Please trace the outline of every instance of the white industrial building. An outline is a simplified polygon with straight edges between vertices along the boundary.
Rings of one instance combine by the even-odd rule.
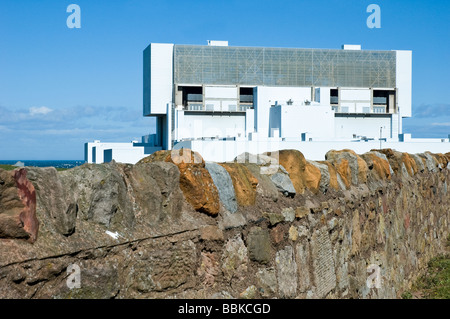
[[[402,131],[402,119],[411,116],[412,62],[412,52],[402,50],[384,51],[362,50],[360,45],[345,45],[340,49],[306,49],[251,47],[229,47],[227,41],[208,41],[208,45],[183,45],[152,43],[144,51],[143,72],[143,116],[156,117],[156,133],[142,137],[142,142],[120,143],[86,143],[85,150],[86,161],[99,163],[113,159],[119,162],[134,163],[156,150],[189,148],[199,152],[208,161],[230,161],[243,152],[260,153],[282,149],[299,149],[308,159],[321,160],[328,150],[349,148],[361,153],[380,147],[415,153],[426,151],[439,152],[449,152],[449,138],[437,139],[413,139]]]

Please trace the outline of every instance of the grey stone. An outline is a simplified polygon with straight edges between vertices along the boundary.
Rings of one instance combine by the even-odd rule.
[[[295,189],[288,175],[277,172],[273,176],[272,174],[271,179],[274,184],[280,192],[284,194],[286,196],[294,196],[296,193]]]
[[[276,294],[277,292],[277,281],[275,268],[270,267],[272,268],[262,268],[257,271],[256,276],[258,287],[260,292],[263,297],[267,298],[272,296]]]
[[[71,235],[75,231],[78,208],[76,201],[69,196],[56,169],[52,167],[47,168],[27,167],[27,174],[28,178],[33,184],[36,190],[37,204],[38,213],[41,213],[45,216],[49,216],[48,220],[53,224],[57,232],[66,236]]]
[[[210,297],[213,299],[235,299],[229,292],[225,291],[221,291],[216,293],[215,293]]]
[[[334,217],[330,219],[327,224],[328,224],[328,229],[329,231],[334,230],[334,229],[337,225],[338,223],[336,218]]]
[[[414,160],[417,166],[419,172],[424,172],[425,168],[425,166],[421,158],[421,157],[416,154],[409,154]]]
[[[404,163],[402,163],[401,166],[402,177],[404,178],[408,178],[410,176],[406,167]]]
[[[310,233],[307,227],[303,225],[299,225],[297,228],[298,233],[298,237],[300,238],[304,237],[308,238],[310,237]]]
[[[220,165],[216,163],[210,162],[206,162],[205,167],[209,172],[216,187],[218,191],[220,200],[225,208],[232,213],[236,212],[238,207],[235,193],[233,185],[231,178],[225,168]]]
[[[317,289],[316,293],[319,298],[324,298],[330,291],[336,287],[336,279],[335,268],[332,250],[331,242],[328,234],[328,230],[324,227],[315,231],[313,234],[311,241],[312,254],[314,277],[315,285]]]
[[[279,165],[279,170],[283,173],[289,176],[289,172],[281,165]]]
[[[311,284],[310,271],[309,267],[311,259],[310,256],[309,243],[307,240],[296,245],[296,261],[298,268],[299,292],[305,292],[310,288]]]
[[[134,211],[138,212],[136,215],[138,224],[147,223],[154,225],[163,221],[168,222],[173,221],[179,218],[182,207],[182,202],[183,196],[179,186],[179,180],[180,174],[178,169],[174,164],[165,162],[154,162],[150,163],[142,163],[132,166],[119,166],[117,167],[125,178],[128,189],[128,198],[133,204]]]
[[[321,174],[321,178],[319,184],[319,189],[322,193],[326,193],[327,189],[328,190],[330,183],[330,176],[328,168],[328,166],[324,164],[318,163],[314,161],[308,161],[309,163],[319,169]]]
[[[235,237],[228,240],[225,246],[224,251],[222,257],[222,264],[221,268],[225,279],[229,282],[233,280],[242,280],[246,277],[247,273],[248,265],[248,254],[247,249],[240,235]]]
[[[248,287],[240,294],[240,298],[245,299],[255,299],[257,295],[257,288],[253,285],[252,285]]]
[[[291,207],[287,208],[284,208],[281,213],[284,217],[284,220],[287,222],[293,222],[295,219],[295,210]]]
[[[106,164],[86,164],[66,171],[60,172],[59,176],[69,198],[78,204],[80,218],[93,221],[104,226],[116,228],[121,227],[132,227],[134,220],[133,206],[128,197],[128,189],[123,177],[123,173],[115,162]]]
[[[297,292],[297,266],[294,257],[293,248],[290,246],[286,246],[283,250],[277,251],[275,261],[277,269],[278,290],[281,298],[292,298],[296,296]]]
[[[218,221],[218,224],[219,228],[225,230],[234,228],[238,228],[246,225],[247,221],[243,214],[239,212],[232,213],[228,211],[224,211],[221,215],[222,219]]]
[[[339,173],[340,172],[336,172],[337,180],[339,186],[341,190],[346,190],[346,186],[342,179],[342,178]]]
[[[426,152],[424,153],[417,154],[421,157],[424,158],[426,163],[425,164],[428,171],[432,172],[436,172],[438,171],[437,166],[437,164],[431,155]]]
[[[259,227],[252,227],[249,232],[247,240],[248,246],[249,256],[251,260],[259,262],[263,264],[269,263],[271,258],[271,246],[270,237],[269,233],[267,229],[262,229]]]
[[[261,167],[256,165],[257,164],[247,164],[245,165],[257,179],[258,180],[258,184],[256,189],[257,193],[263,197],[272,199],[275,203],[278,200],[279,196],[279,192],[270,178],[270,175],[265,174],[261,174]]]
[[[276,174],[279,170],[279,165],[277,164],[271,164],[268,166],[260,166],[260,174],[265,175],[271,175]]]
[[[261,154],[257,154],[257,155],[246,152],[244,152],[236,157],[234,160],[235,162],[244,164],[247,163],[261,165],[278,164],[278,161],[275,159],[266,155]]]
[[[282,214],[278,213],[275,213],[263,212],[262,216],[268,219],[270,225],[273,226],[274,226],[279,223],[284,221],[285,219],[285,218]]]

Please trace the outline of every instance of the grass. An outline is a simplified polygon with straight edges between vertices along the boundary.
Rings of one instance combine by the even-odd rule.
[[[7,170],[7,171],[17,169],[15,168],[19,168],[18,167],[11,165],[0,164],[0,169]],[[64,171],[68,169],[69,168],[56,168],[57,171]]]
[[[429,266],[426,274],[419,279],[416,284],[416,289],[422,292],[423,297],[427,299],[450,299],[450,255],[443,256],[437,257],[431,260],[428,265]]]
[[[415,298],[428,299],[450,299],[450,254],[447,254],[436,257],[429,261],[427,270],[425,274],[419,278],[413,286],[411,291],[407,291],[402,294],[402,299],[411,299]],[[450,247],[450,234],[447,238],[447,247]]]
[[[0,169],[7,170],[15,170],[13,169],[18,168],[12,165],[10,165],[0,164]]]

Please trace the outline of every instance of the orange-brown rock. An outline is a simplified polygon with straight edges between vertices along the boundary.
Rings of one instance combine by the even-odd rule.
[[[415,175],[418,171],[418,168],[416,163],[414,159],[407,153],[402,153],[402,155],[401,160],[404,165],[405,163],[405,166],[407,170],[410,175],[411,176]]]
[[[247,167],[239,163],[222,163],[218,165],[220,165],[226,169],[230,176],[232,180],[236,196],[237,203],[242,206],[250,206],[255,204],[256,196],[256,188],[258,184],[258,180],[254,176]]]
[[[349,188],[351,184],[355,185],[367,182],[368,167],[366,162],[357,154],[353,150],[346,149],[338,151],[334,150],[329,151],[325,156],[326,160],[331,162],[335,167],[337,171],[340,175],[346,187]]]
[[[391,174],[390,165],[388,161],[378,156],[373,152],[368,152],[370,153],[366,153],[361,156],[366,162],[368,166],[369,170],[373,171],[377,179],[391,179]]]
[[[415,175],[419,170],[417,166],[416,162],[413,157],[409,154],[400,152],[390,149],[383,149],[379,150],[371,150],[373,151],[377,151],[381,153],[385,154],[395,174],[401,173],[402,165],[403,163],[407,171],[410,176]],[[425,160],[424,163],[425,165]]]
[[[335,167],[337,172],[340,176],[347,189],[350,188],[351,184],[352,177],[351,176],[351,171],[350,169],[348,160],[345,160],[345,159],[338,162],[334,162],[333,164]]]
[[[0,238],[19,238],[26,239],[33,243],[37,238],[39,224],[36,215],[36,194],[35,189],[31,182],[27,179],[27,171],[24,169],[17,169],[13,171],[5,171],[0,168]]]
[[[266,154],[272,157],[278,158],[279,164],[283,166],[289,174],[289,176],[295,189],[298,194],[303,194],[307,183],[305,177],[305,172],[307,164],[306,160],[304,156],[300,151],[294,150],[283,150],[276,152],[270,152]],[[312,178],[309,183],[313,183]]]
[[[321,178],[321,174],[320,169],[313,165],[308,162],[307,161],[305,168],[305,173],[304,177],[305,181],[305,186],[314,193],[318,193]]]
[[[439,153],[434,153],[426,152],[436,159],[437,163],[438,161],[442,168],[446,168],[450,160],[450,153],[445,154]]]
[[[205,163],[202,157],[198,152],[192,151],[189,149],[183,149],[179,150],[163,150],[157,151],[150,155],[140,160],[138,163],[148,163],[158,161],[162,161],[169,162],[173,163],[182,169],[186,168],[189,165],[196,164],[200,164],[203,168]]]
[[[330,162],[326,161],[319,161],[318,163],[327,165],[329,174],[330,176],[330,180],[329,185],[336,190],[339,190],[339,185],[337,179],[337,175],[336,168]]]
[[[200,154],[189,149],[182,149],[184,150],[158,151],[138,162],[138,163],[145,163],[159,161],[171,162],[177,166],[180,172],[180,187],[187,201],[192,205],[195,210],[214,216],[218,214],[220,207],[218,191],[208,171],[205,167],[205,163]]]

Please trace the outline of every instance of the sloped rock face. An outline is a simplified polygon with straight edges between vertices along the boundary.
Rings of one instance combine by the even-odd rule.
[[[407,154],[391,150],[373,151],[360,155],[348,150],[332,151],[325,162],[306,161],[299,151],[280,151],[280,161],[287,167],[285,172],[266,157],[259,163],[204,163],[200,155],[186,150],[183,154],[173,155],[159,151],[136,165],[112,163],[98,165],[87,164],[61,173],[52,168],[28,168],[11,172],[0,171],[0,220],[9,214],[4,207],[14,207],[13,221],[17,221],[25,207],[32,207],[33,189],[35,193],[36,220],[24,219],[23,225],[15,223],[14,235],[0,237],[0,298],[396,298],[418,277],[431,258],[449,249],[446,245],[450,227],[450,205],[448,156],[443,154]],[[200,190],[182,190],[182,172],[196,172],[195,164],[206,171],[218,193],[218,214],[199,214],[192,203],[192,194]],[[284,197],[271,179],[278,172],[304,190],[293,197]],[[382,287],[371,289],[366,280],[375,267],[380,267]],[[79,269],[80,286],[72,287],[72,269]],[[231,201],[235,193],[236,211],[231,213],[224,195]],[[190,187],[210,187],[202,181]]]
[[[285,185],[282,186],[283,190],[280,189],[273,181],[272,176],[261,172],[261,166],[253,164],[244,164],[249,170],[256,179],[257,179],[258,183],[256,189],[256,193],[263,198],[270,199],[275,202],[278,200],[279,192],[288,191],[286,192],[292,191],[291,187],[290,189],[285,188],[284,189]],[[289,181],[290,185],[292,185],[292,183],[288,177]],[[290,187],[289,185],[285,187]],[[285,180],[285,177],[282,178]],[[295,188],[294,191],[295,193]]]
[[[26,239],[33,243],[37,238],[39,224],[36,215],[36,195],[34,187],[27,178],[27,173],[25,169],[21,169],[12,171],[5,171],[0,168],[0,238],[19,238]]]
[[[357,185],[360,183],[365,183],[367,180],[367,175],[368,167],[366,162],[358,155],[354,151],[350,150],[346,150],[338,151],[332,150],[327,152],[325,156],[326,160],[331,162],[333,164],[343,180],[348,189],[351,185]]]
[[[182,209],[183,196],[179,186],[180,173],[176,166],[170,163],[164,162],[156,162],[152,163],[143,163],[133,166],[124,166],[123,171],[126,180],[128,193],[133,200],[135,206],[139,207],[138,216],[141,220],[145,220],[151,225],[156,225],[160,222],[168,220],[174,220],[178,218]]]
[[[187,201],[192,205],[195,210],[214,216],[218,215],[220,206],[219,201],[219,194],[210,174],[205,167],[205,162],[201,155],[188,149],[183,150],[163,151],[156,152],[148,157],[141,160],[138,164],[162,161],[173,163],[177,166],[180,172],[180,180],[179,178],[180,187]]]
[[[385,154],[395,174],[406,174],[412,176],[416,174],[419,171],[416,161],[410,154],[398,152],[394,150],[390,149],[383,149],[378,151],[383,154]]]
[[[371,151],[360,156],[366,161],[369,171],[374,174],[373,179],[379,179],[386,180],[384,179],[390,180],[394,172],[391,167],[387,158],[384,154],[375,151]]]
[[[441,153],[437,153],[425,152],[431,155],[440,165],[440,169],[447,168],[448,165],[450,161],[449,159],[450,157],[449,155],[445,155]]]
[[[295,196],[296,192],[296,191],[289,177],[285,174],[283,174],[278,172],[271,176],[271,180],[278,190],[286,196],[291,196],[291,197]]]
[[[237,203],[242,206],[249,206],[255,204],[256,196],[256,188],[258,184],[258,181],[249,170],[246,166],[238,163],[222,163],[221,166],[224,167],[231,177],[234,187],[236,195]]]
[[[315,193],[319,192],[319,188],[321,177],[321,173],[320,169],[306,160],[301,152],[294,150],[282,150],[278,152],[268,152],[267,155],[274,158],[278,159],[279,163],[288,173],[296,192],[296,193],[303,194],[306,188]]]
[[[60,177],[54,167],[40,169],[34,168],[27,168],[29,180],[36,185],[37,195],[40,209],[44,210],[44,213],[50,222],[49,226],[57,232],[66,236],[72,234],[75,230],[75,225],[78,208],[76,201],[69,199],[64,188]]]
[[[226,169],[216,163],[206,163],[205,167],[209,172],[218,191],[220,199],[224,207],[229,211],[235,213],[238,207],[236,199],[236,195],[234,189],[232,180]]]
[[[340,176],[338,181],[338,178],[336,169],[333,165],[333,164],[327,161],[320,161],[315,163],[320,164],[318,165],[321,171],[324,180],[323,181],[321,177],[321,189],[323,193],[325,186],[328,190],[327,184],[328,186],[335,190],[341,190],[345,189],[345,184],[344,186]],[[321,166],[324,165],[326,166]]]
[[[306,186],[305,179],[304,177],[307,163],[305,158],[301,152],[294,150],[282,150],[278,152],[270,152],[266,155],[273,157],[278,158],[279,164],[283,166],[289,174],[289,176],[295,189],[298,194],[303,194],[305,190]]]

